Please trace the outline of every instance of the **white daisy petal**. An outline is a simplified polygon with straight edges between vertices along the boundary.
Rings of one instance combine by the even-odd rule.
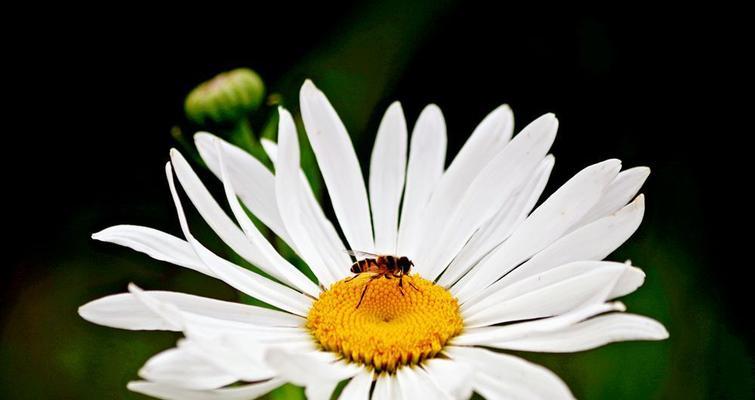
[[[493,284],[479,293],[470,298],[466,303],[474,303],[475,299],[481,299],[510,284],[566,263],[583,260],[602,260],[628,239],[640,225],[644,212],[644,198],[641,194],[637,199],[614,214],[600,219],[574,231],[561,238]],[[633,275],[626,278],[634,278]]]
[[[614,342],[634,340],[662,340],[668,338],[668,333],[663,325],[652,319],[638,315],[615,313],[593,318],[559,330],[526,336],[521,338],[498,342],[490,345],[503,349],[540,352],[576,352],[596,348]]]
[[[78,311],[79,315],[86,320],[101,325],[116,328],[134,330],[161,330],[178,331],[182,328],[168,322],[163,318],[156,314],[130,293],[125,293],[101,298],[90,302],[80,307]]]
[[[267,381],[234,387],[200,391],[181,388],[159,383],[143,381],[129,382],[128,389],[134,392],[166,400],[247,400],[261,396],[284,384],[285,381],[278,379],[272,379]]]
[[[300,104],[303,122],[327,188],[334,210],[348,243],[352,249],[371,252],[375,251],[366,188],[357,157],[346,129],[335,111],[326,97],[311,81],[307,80],[302,87],[300,93]]]
[[[248,242],[242,231],[238,228],[218,204],[203,184],[184,157],[177,150],[172,149],[170,153],[172,162],[176,175],[184,190],[200,214],[221,239],[234,251],[248,261],[256,265],[263,264],[260,252]]]
[[[250,242],[259,250],[265,262],[262,264],[265,268],[262,269],[277,278],[314,297],[319,295],[320,289],[302,273],[280,255],[260,232],[246,214],[238,200],[231,179],[228,174],[225,164],[225,157],[224,152],[217,143],[218,148],[217,151],[220,162],[221,170],[221,177],[229,204],[236,219],[239,223]]]
[[[149,295],[163,302],[172,304],[178,308],[184,316],[189,315],[204,319],[207,323],[222,324],[229,326],[237,326],[243,324],[262,326],[299,328],[303,325],[304,321],[301,317],[275,310],[242,304],[211,299],[182,293],[161,291],[147,291]],[[102,325],[117,328],[135,330],[171,330],[175,329],[146,307],[135,297],[130,293],[122,293],[101,298],[88,303],[79,308],[79,314],[88,321]]]
[[[278,151],[277,150],[277,144],[273,141],[269,139],[265,138],[260,138],[260,142],[265,152],[270,159],[274,164],[276,163]]]
[[[414,259],[428,253],[432,244],[436,243],[448,223],[448,217],[452,213],[466,193],[467,189],[481,170],[506,146],[510,139],[513,131],[513,116],[509,107],[505,105],[499,107],[485,117],[471,135],[440,179],[421,215],[421,226],[418,232],[421,239],[416,254],[406,254]],[[419,271],[425,267],[418,265]]]
[[[161,318],[170,326],[170,330],[181,330],[189,337],[207,339],[221,337],[243,337],[237,346],[241,349],[250,348],[259,349],[259,345],[254,341],[249,341],[250,337],[280,346],[288,346],[289,341],[305,340],[312,341],[309,333],[300,328],[282,327],[267,327],[219,320],[181,311],[178,307],[153,296],[148,292],[142,290],[131,283],[128,288],[132,295],[154,314]],[[272,377],[267,369],[261,370],[256,367],[249,372],[236,374],[238,379],[249,381]],[[234,371],[227,368],[229,356],[225,355],[216,365],[225,370],[232,372]],[[212,358],[207,356],[207,352],[198,352],[197,354],[212,361]],[[231,356],[244,357],[237,351],[232,351]],[[179,342],[179,347],[183,346],[184,342]],[[248,347],[253,345],[257,347]],[[261,356],[257,358],[261,360]]]
[[[470,184],[461,200],[454,207],[452,213],[444,218],[447,222],[445,230],[429,255],[418,260],[417,265],[426,265],[423,276],[433,281],[445,268],[458,253],[473,233],[496,213],[507,199],[524,185],[526,180],[534,171],[537,166],[546,155],[556,136],[557,123],[555,118],[546,115],[526,127],[483,168]]]
[[[435,186],[443,174],[447,142],[445,121],[439,108],[435,105],[428,105],[421,113],[412,132],[410,151],[407,167],[405,190],[403,200],[399,230],[397,254],[414,255],[420,238],[418,231],[420,222],[420,215],[428,202]]]
[[[561,379],[550,371],[543,367],[513,356],[493,352],[484,349],[450,346],[445,352],[453,359],[469,363],[475,367],[476,371],[475,378],[473,383],[475,391],[489,400],[517,398],[546,399],[570,399],[574,397]]]
[[[301,186],[300,193],[304,198],[305,204],[310,212],[307,216],[312,219],[317,228],[315,237],[323,240],[319,242],[318,248],[324,259],[329,260],[329,264],[335,267],[330,269],[336,276],[341,277],[346,275],[347,268],[344,268],[352,263],[351,259],[344,250],[345,248],[341,239],[337,231],[331,222],[326,216],[317,200],[304,172],[300,168]],[[278,151],[277,144],[267,139],[261,139],[264,149],[274,164],[277,162],[277,155]]]
[[[372,372],[366,372],[355,375],[346,385],[338,398],[340,400],[369,400],[372,383]]]
[[[313,300],[283,285],[279,284],[221,258],[208,250],[193,238],[189,237],[189,242],[193,245],[199,256],[205,263],[219,278],[231,286],[246,294],[278,308],[301,316],[305,316]]]
[[[516,266],[560,237],[598,201],[605,188],[617,174],[620,168],[620,162],[614,159],[595,164],[582,170],[567,182],[534,211],[508,239],[450,289],[463,303],[476,292],[492,284]]]
[[[305,391],[305,397],[309,400],[329,400],[331,397],[338,383],[330,381],[324,382],[315,382],[310,384],[306,386]]]
[[[159,353],[148,360],[139,372],[139,376],[146,380],[194,390],[214,389],[231,384],[237,381],[236,377],[227,373],[184,349],[174,348]]]
[[[395,372],[396,382],[396,389],[399,393],[401,398],[407,399],[423,398],[418,396],[416,373],[409,367],[406,367],[399,369]]]
[[[612,299],[624,296],[633,292],[645,283],[644,282],[646,275],[641,269],[631,266],[628,261],[626,263],[627,267],[620,277],[610,294],[608,298]]]
[[[187,240],[191,245],[199,259],[219,278],[240,291],[281,309],[305,317],[312,302],[312,299],[287,287],[272,281],[228,261],[218,256],[199,243],[190,233],[181,202],[175,187],[171,165],[169,162],[166,166],[166,173],[182,230]]]
[[[448,359],[435,358],[427,360],[423,363],[422,367],[432,382],[452,399],[467,399],[471,397],[473,389],[472,380],[474,371],[470,365],[462,362],[448,360]]]
[[[209,133],[199,132],[193,137],[200,155],[207,166],[217,177],[221,179],[221,172],[217,148],[215,143],[219,142],[225,154],[224,161],[228,176],[232,183],[236,193],[247,208],[261,221],[290,246],[296,250],[282,222],[275,195],[275,187],[273,174],[258,160],[247,152]]]
[[[418,368],[407,366],[396,371],[396,375],[398,386],[404,399],[451,399],[450,395],[442,391],[438,386],[433,383],[425,372]]]
[[[438,280],[438,284],[448,288],[483,257],[503,242],[526,217],[530,212],[536,203],[544,189],[554,164],[554,157],[549,154],[540,164],[527,183],[513,199],[504,203],[503,207],[474,234]]]
[[[639,191],[650,173],[650,169],[646,167],[636,167],[620,172],[616,177],[609,185],[599,201],[574,227],[578,227],[614,213],[618,210],[626,205]]]
[[[337,361],[333,362],[332,354],[317,352],[295,354],[281,348],[271,347],[266,351],[265,360],[266,364],[275,369],[286,380],[300,386],[306,386],[326,382],[337,383],[342,380],[350,378],[364,372],[364,368],[358,365]]]
[[[319,250],[327,246],[326,239],[319,233],[319,226],[303,198],[299,164],[300,160],[299,147],[295,125],[289,112],[279,107],[279,129],[278,133],[279,147],[279,156],[276,163],[276,193],[282,218],[287,230],[296,244],[300,254],[315,274],[322,286],[327,287],[338,279],[334,271],[328,266],[335,261],[328,259],[328,253]],[[346,264],[342,267],[346,269]]]
[[[480,327],[510,321],[529,319],[561,314],[590,302],[604,302],[609,296],[615,284],[629,266],[619,263],[589,261],[568,264],[531,277],[511,285],[468,307],[461,306],[466,327]]]
[[[311,335],[302,327],[275,327],[221,320],[199,316],[189,313],[181,313],[184,324],[188,329],[192,329],[199,332],[206,336],[214,336],[226,334],[236,334],[252,336],[256,340],[264,344],[286,344],[304,341],[311,344]]]
[[[162,302],[154,298],[133,283],[128,285],[128,289],[131,294],[147,308],[156,315],[163,319],[166,324],[171,328],[166,330],[182,330],[185,328],[185,324],[183,316],[179,309],[174,305]]]
[[[126,225],[118,225],[106,229],[92,235],[92,239],[118,244],[146,254],[155,259],[179,265],[214,277],[211,271],[205,267],[196,255],[188,242],[158,230],[142,226]]]
[[[495,347],[496,343],[512,340],[554,331],[565,328],[593,316],[612,311],[625,311],[625,307],[620,301],[610,303],[591,303],[566,313],[553,317],[499,326],[490,326],[466,329],[463,333],[452,340],[452,344],[458,346],[482,346]]]
[[[399,386],[396,374],[382,374],[377,377],[374,390],[371,399],[374,400],[411,400],[404,398]]]
[[[203,332],[190,329],[186,331],[187,339],[179,341],[179,347],[184,348],[211,364],[236,377],[237,380],[250,382],[269,379],[277,376],[277,371],[265,362],[265,356],[268,346],[259,342],[251,335],[246,334],[242,335],[230,333],[212,336],[208,336]]]
[[[400,103],[395,102],[388,108],[378,130],[371,158],[369,181],[369,192],[375,236],[375,251],[381,254],[396,254],[399,214],[399,207],[404,186],[404,179],[406,171],[407,130],[405,118]]]

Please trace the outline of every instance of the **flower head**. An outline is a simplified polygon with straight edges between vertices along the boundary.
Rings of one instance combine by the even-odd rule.
[[[305,386],[309,398],[329,398],[338,382],[348,380],[340,398],[468,398],[474,391],[486,397],[572,398],[568,387],[550,371],[500,351],[576,352],[623,340],[658,340],[668,337],[664,327],[652,319],[624,313],[624,305],[610,301],[633,291],[645,281],[643,272],[627,263],[601,261],[634,233],[644,214],[644,197],[636,194],[650,171],[642,167],[621,171],[620,161],[611,159],[583,169],[535,208],[555,161],[548,153],[559,123],[551,113],[540,117],[513,136],[513,115],[507,106],[498,107],[483,120],[449,166],[445,168],[446,136],[444,119],[438,107],[430,105],[421,113],[410,139],[400,104],[391,104],[380,125],[371,158],[369,180],[366,186],[348,133],[324,94],[308,80],[301,89],[302,117],[345,242],[315,198],[299,166],[299,146],[293,117],[281,108],[278,143],[263,143],[276,168],[274,174],[243,150],[205,132],[194,137],[204,162],[221,180],[236,224],[222,209],[178,151],[173,151],[166,172],[185,240],[147,227],[121,225],[96,233],[93,238],[120,244],[221,280],[272,307],[268,308],[219,301],[175,292],[144,291],[132,285],[129,293],[105,297],[80,307],[80,315],[94,323],[121,328],[182,331],[185,336],[176,347],[152,357],[138,374],[145,380],[129,384],[131,390],[161,398],[245,399],[257,397],[287,382]],[[194,238],[187,223],[174,175],[198,212],[231,249],[273,278],[269,279],[219,257]],[[318,280],[314,282],[280,255],[250,220],[244,206],[303,258]],[[403,256],[412,263],[398,269],[395,259]],[[344,249],[358,250],[355,260]]]

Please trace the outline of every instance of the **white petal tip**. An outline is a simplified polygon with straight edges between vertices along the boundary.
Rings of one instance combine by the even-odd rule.
[[[210,144],[212,139],[216,137],[216,136],[206,132],[197,132],[194,136],[194,142],[196,147],[201,151],[208,148]]]
[[[145,379],[149,379],[150,368],[146,365],[145,365],[137,371],[137,375],[142,378]]]
[[[209,132],[205,131],[198,131],[193,135],[195,142],[203,140],[207,140],[213,138],[217,138],[217,136]]]
[[[435,103],[431,103],[426,106],[425,107],[423,111],[434,112],[440,113],[441,111],[440,107],[436,104]]]
[[[149,386],[149,382],[139,381],[132,381],[127,384],[127,389],[134,392],[141,393],[142,393],[142,391],[145,386]]]
[[[614,169],[619,168],[620,170],[621,164],[622,164],[620,159],[612,158],[613,159],[608,159],[598,164],[607,169]]]
[[[91,301],[77,308],[77,312],[80,317],[85,320],[91,323],[107,326],[107,324],[102,322],[102,315],[101,310],[98,314],[98,310],[100,307],[101,301],[105,298],[99,298]]]
[[[667,339],[671,336],[668,331],[664,325],[657,321],[653,319],[646,317],[642,317],[643,321],[646,325],[643,330],[645,333],[642,338],[642,340],[647,340],[658,341]]]
[[[311,79],[306,79],[303,84],[301,88],[302,93],[305,91],[317,91],[319,90],[315,85]]]
[[[541,128],[545,128],[545,131],[551,133],[549,134],[554,135],[558,128],[559,122],[555,114],[551,113],[547,113],[542,115],[529,124],[535,126],[540,126]]]
[[[285,108],[281,106],[279,106],[278,109],[280,119],[287,118],[293,120],[293,118],[289,111]],[[281,123],[279,120],[279,130],[280,128]]]
[[[626,170],[626,172],[632,171],[632,172],[638,176],[640,176],[643,181],[649,176],[651,172],[651,168],[646,166],[637,166],[639,167],[634,167]]]
[[[648,176],[649,176],[651,172],[651,168],[646,166],[639,166],[641,167],[636,167],[643,175]]]
[[[669,338],[671,336],[670,335],[667,329],[663,325],[659,323],[659,325],[661,329],[659,332],[659,335],[657,336],[657,340],[664,340]]]
[[[513,117],[513,113],[512,110],[508,104],[503,104],[498,106],[490,113],[493,115],[497,116],[498,118],[509,117]]]
[[[86,304],[79,307],[78,306],[77,312],[80,317],[88,321],[92,322],[91,317],[90,308],[91,310],[91,302]]]
[[[645,272],[641,269],[637,267],[633,266],[631,266],[631,269],[640,276],[644,279],[646,276]]]

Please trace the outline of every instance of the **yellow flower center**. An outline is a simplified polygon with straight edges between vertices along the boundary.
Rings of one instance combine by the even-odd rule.
[[[317,341],[326,350],[340,354],[346,359],[382,371],[393,372],[402,365],[417,364],[426,359],[436,356],[442,349],[448,340],[461,332],[463,324],[457,300],[445,289],[416,275],[405,276],[403,280],[403,296],[397,278],[376,277],[372,274],[364,273],[353,279],[348,278],[335,283],[330,289],[322,293],[309,312],[306,325]],[[359,301],[365,286],[369,285],[361,303]]]

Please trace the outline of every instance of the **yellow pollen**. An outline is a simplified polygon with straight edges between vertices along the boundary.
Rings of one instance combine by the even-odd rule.
[[[373,274],[364,273],[351,280],[346,279],[335,283],[330,289],[322,293],[309,312],[306,325],[317,341],[325,350],[338,353],[348,360],[365,365],[379,371],[393,372],[402,365],[417,364],[426,359],[434,357],[442,350],[447,341],[461,332],[463,324],[457,300],[445,289],[417,275],[405,276],[403,280],[403,296],[398,285],[399,279],[382,277],[372,280]],[[362,291],[369,281],[369,286],[361,304],[357,307]]]

